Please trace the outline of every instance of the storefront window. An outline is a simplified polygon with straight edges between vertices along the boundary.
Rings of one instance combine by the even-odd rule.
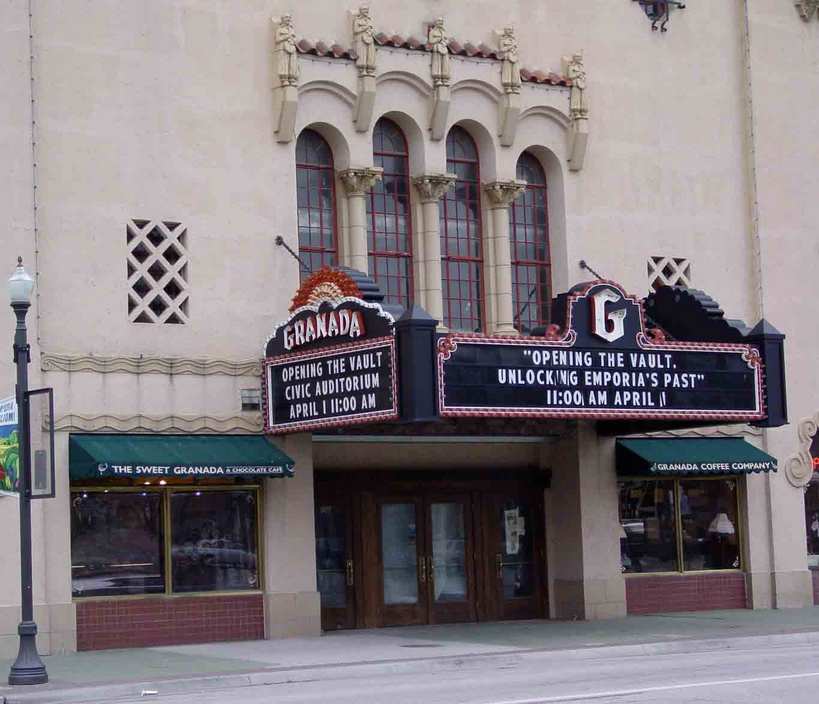
[[[805,501],[806,530],[807,542],[808,566],[814,569],[819,569],[819,475],[815,472],[810,483],[806,488]]]
[[[72,549],[72,586],[74,596],[109,596],[143,594],[251,590],[259,589],[257,522],[257,494],[255,489],[182,490],[169,488],[140,491],[122,491],[95,489],[73,491],[71,503]],[[166,532],[166,511],[170,530]],[[172,578],[166,581],[167,570]]]
[[[733,478],[719,479],[639,480],[624,480],[619,483],[620,538],[622,570],[626,573],[666,572],[737,569],[741,567],[737,493],[737,480]]]
[[[719,480],[680,480],[680,507],[684,563],[684,570],[727,569],[739,568],[739,549],[737,523],[736,479]]]
[[[675,512],[674,507],[674,481],[626,481],[619,484],[621,530],[620,535],[622,569],[627,573],[658,572],[676,571],[678,567]]]
[[[72,591],[75,596],[104,596],[161,593],[165,591],[163,544],[162,495],[157,492],[124,493],[108,492],[84,492],[73,494],[71,503],[72,559]]]
[[[253,492],[241,491],[195,491],[172,493],[171,498],[171,517],[173,588],[174,592],[192,592],[258,589],[256,518],[255,496]]]

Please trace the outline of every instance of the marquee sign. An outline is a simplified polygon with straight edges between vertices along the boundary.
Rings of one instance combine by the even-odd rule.
[[[567,296],[565,327],[550,326],[545,337],[491,337],[458,333],[441,336],[438,345],[438,407],[441,416],[626,419],[695,419],[721,421],[750,421],[765,418],[762,360],[756,347],[746,344],[668,341],[660,329],[647,329],[641,303],[613,282],[597,281]]]
[[[336,270],[322,269],[302,284],[294,299],[290,317],[275,328],[265,347],[263,386],[265,432],[273,433],[298,432],[323,428],[394,419],[398,417],[398,396],[396,386],[396,357],[394,319],[380,305],[362,300],[354,281],[344,273]]]

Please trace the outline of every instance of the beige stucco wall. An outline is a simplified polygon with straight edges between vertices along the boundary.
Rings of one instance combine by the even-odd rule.
[[[759,258],[757,276],[761,314],[787,335],[789,426],[766,432],[766,449],[782,460],[799,449],[796,428],[798,421],[819,412],[819,383],[818,366],[819,332],[815,291],[816,272],[819,267],[819,201],[813,196],[819,188],[819,144],[807,138],[801,126],[818,124],[819,114],[819,22],[815,17],[810,24],[795,18],[792,3],[773,0],[749,0],[748,67],[754,133],[753,150],[749,156],[755,187]],[[756,483],[767,484],[771,504],[777,508],[773,517],[769,518],[775,605],[784,606],[810,604],[810,578],[805,569],[805,540],[804,497],[779,474]]]
[[[27,0],[9,0],[0,7],[0,235],[8,273],[18,251],[38,272],[38,304],[28,317],[33,339],[32,383],[54,385],[60,426],[58,499],[35,506],[35,602],[64,610],[39,625],[56,624],[53,648],[71,647],[66,460],[67,432],[79,429],[232,432],[259,428],[258,416],[240,412],[239,390],[258,385],[254,373],[39,372],[39,353],[105,358],[203,358],[236,362],[257,358],[274,321],[283,318],[298,278],[296,263],[272,241],[278,233],[296,245],[294,142],[279,143],[274,134],[271,16],[292,10],[298,36],[350,43],[348,7],[328,0],[294,4],[285,0],[90,2],[74,13],[60,0],[34,0],[30,46]],[[762,314],[786,334],[791,420],[819,412],[816,303],[809,290],[819,262],[818,144],[809,131],[819,120],[819,21],[803,23],[788,0],[695,3],[673,14],[668,33],[653,32],[637,3],[598,1],[478,0],[371,1],[377,29],[422,38],[423,23],[441,14],[458,41],[494,43],[492,31],[510,23],[517,27],[522,66],[559,72],[561,57],[582,48],[589,77],[590,140],[583,170],[568,170],[566,125],[537,111],[521,121],[513,146],[501,147],[497,135],[497,64],[454,57],[450,125],[462,119],[480,144],[482,181],[512,178],[520,151],[532,147],[549,173],[554,287],[558,292],[589,276],[576,265],[580,258],[638,295],[647,292],[646,259],[655,254],[690,258],[694,285],[715,297],[729,314],[753,324]],[[553,499],[559,486],[572,499],[553,503],[556,516],[573,502],[580,512],[575,523],[557,521],[551,535],[571,537],[583,555],[552,554],[554,580],[588,580],[583,595],[565,598],[590,617],[619,614],[623,600],[614,539],[605,531],[616,515],[610,447],[583,429],[584,443],[562,443],[563,467],[526,449],[497,454],[497,461],[548,462],[554,469]],[[803,604],[809,597],[800,491],[780,474],[748,478],[751,580],[755,606]],[[131,218],[175,220],[187,224],[190,255],[190,323],[181,326],[129,324],[126,309],[125,224]],[[300,97],[296,129],[318,125],[334,146],[337,169],[372,164],[370,132],[356,132],[344,91],[356,91],[356,72],[349,62],[302,58],[302,84],[325,81]],[[420,83],[429,81],[426,55],[383,49],[378,52],[379,73],[392,72],[377,88],[374,116],[396,116],[408,136],[412,175],[445,171],[444,142],[429,139],[428,108]],[[276,484],[266,493],[268,505],[292,509],[294,540],[304,551],[290,584],[269,584],[268,614],[283,614],[297,598],[305,632],[314,627],[317,610],[312,566],[311,470],[303,469],[294,483]],[[566,112],[567,89],[525,85],[523,104]],[[799,448],[793,423],[760,439],[781,461]],[[12,642],[17,591],[8,588],[0,598],[0,647]],[[29,57],[33,50],[38,230],[35,241]],[[13,545],[17,522],[15,499],[0,497],[0,529]],[[426,462],[469,457],[469,450],[418,447]],[[8,354],[0,354],[0,397],[14,388]],[[16,550],[0,555],[3,574],[18,573]],[[337,197],[343,236],[349,217],[342,187]],[[291,531],[291,523],[269,519],[267,532]],[[331,445],[315,446],[316,464],[326,463]],[[11,314],[0,304],[0,328],[11,331]],[[304,465],[312,467],[304,439],[296,441]],[[345,465],[354,466],[359,448],[345,448]],[[415,203],[415,227],[420,232],[420,203]]]

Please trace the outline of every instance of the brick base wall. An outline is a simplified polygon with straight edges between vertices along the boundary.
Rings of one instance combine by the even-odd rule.
[[[741,573],[720,573],[671,576],[644,576],[626,577],[626,591],[627,613],[632,614],[642,614],[720,609],[735,609],[747,607],[745,575]]]
[[[813,568],[811,571],[812,576],[813,590],[813,601],[814,605],[819,605],[819,570]]]
[[[100,600],[76,601],[77,650],[91,650],[183,644],[207,642],[262,639],[264,635],[264,617],[263,598],[261,594],[248,595]]]

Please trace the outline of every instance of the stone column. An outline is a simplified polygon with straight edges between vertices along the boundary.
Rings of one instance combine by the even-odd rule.
[[[369,191],[382,176],[383,169],[376,167],[365,167],[363,168],[350,168],[339,173],[347,195],[349,225],[348,223],[349,246],[347,250],[349,254],[349,260],[347,264],[352,268],[368,274],[368,250],[366,200]]]
[[[484,188],[487,195],[492,219],[492,234],[490,242],[494,256],[494,276],[495,316],[493,334],[517,334],[514,324],[511,266],[509,212],[509,207],[516,198],[525,191],[526,181],[510,180],[487,183]]]
[[[551,484],[551,510],[547,518],[550,531],[547,535],[550,545],[548,571],[553,589],[550,599],[551,617],[559,619],[583,619],[592,620],[624,617],[626,613],[625,581],[621,569],[620,555],[617,477],[614,470],[615,452],[615,438],[598,436],[592,423],[583,420],[573,425],[576,432],[567,431],[551,448],[550,464],[554,468]]]
[[[424,241],[424,259],[421,263],[425,273],[426,290],[422,293],[424,306],[429,314],[443,325],[442,279],[441,268],[440,221],[438,202],[448,189],[454,185],[457,178],[454,174],[430,174],[414,178],[413,182],[419,195],[422,205],[421,237]]]
[[[264,559],[262,563],[264,568],[265,634],[266,639],[301,636],[318,636],[321,631],[320,595],[317,590],[316,573],[314,517],[315,513],[312,450],[312,436],[308,433],[288,435],[281,443],[285,451],[296,463],[295,476],[287,479],[275,478],[266,479],[263,500]]]

